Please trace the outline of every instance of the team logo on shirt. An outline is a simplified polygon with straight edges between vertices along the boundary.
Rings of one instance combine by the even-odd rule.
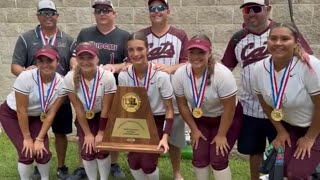
[[[242,49],[241,54],[241,58],[243,61],[243,67],[247,67],[246,66],[259,61],[268,57],[268,53],[266,45],[267,45],[267,42],[264,42],[262,46],[257,48],[258,47],[255,47],[254,43],[250,43],[248,44]]]
[[[166,41],[168,42],[162,43],[161,43],[159,47],[153,48],[154,47],[154,43],[149,43],[149,49],[151,49],[148,54],[148,59],[151,60],[162,58],[172,58],[175,54],[175,50],[173,45],[172,42]]]
[[[128,112],[132,112],[131,113],[135,112],[139,109],[141,104],[141,100],[139,96],[137,94],[130,92],[131,93],[126,93],[122,98],[122,103],[121,103],[123,108]]]

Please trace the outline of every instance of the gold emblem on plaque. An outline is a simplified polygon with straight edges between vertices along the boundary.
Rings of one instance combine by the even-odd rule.
[[[284,114],[282,110],[280,109],[274,109],[271,113],[271,118],[275,121],[279,121],[283,120],[284,116]]]
[[[203,114],[203,112],[201,108],[194,108],[192,113],[195,118],[200,118]]]
[[[122,103],[121,101],[122,106],[127,112],[131,112],[131,113],[135,112],[139,109],[141,104],[141,100],[139,96],[135,93],[129,92],[131,93],[126,93],[122,98]]]
[[[45,121],[47,116],[46,112],[42,112],[40,116],[40,119],[43,123]]]
[[[89,120],[94,118],[95,114],[96,113],[92,110],[88,110],[87,112],[86,110],[86,118]]]

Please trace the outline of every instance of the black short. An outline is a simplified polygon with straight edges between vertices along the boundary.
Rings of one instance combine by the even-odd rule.
[[[70,134],[72,131],[72,111],[71,106],[69,101],[67,101],[62,104],[55,117],[54,121],[52,125],[52,129],[55,134]]]
[[[271,142],[276,138],[277,133],[273,125],[270,121],[269,119],[265,119],[252,117],[251,116],[243,115],[243,123],[239,138],[238,139],[238,150],[240,153],[249,155],[260,154],[264,152],[266,147],[266,138],[268,138],[268,141]]]

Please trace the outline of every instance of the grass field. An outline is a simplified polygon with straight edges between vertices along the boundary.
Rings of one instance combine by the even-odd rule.
[[[0,180],[18,180],[19,178],[17,168],[17,157],[15,149],[4,133],[0,133]],[[234,180],[249,180],[249,170],[248,163],[244,160],[236,157],[232,157],[230,164]],[[77,167],[78,163],[78,159],[77,146],[74,142],[69,143],[67,155],[66,164],[69,168],[69,171],[73,171]],[[172,171],[170,161],[167,156],[162,156],[159,161],[160,177],[161,180],[172,180]],[[181,167],[183,176],[185,180],[194,180],[195,176],[192,169],[191,160],[182,160]],[[119,163],[122,168],[125,172],[127,176],[126,180],[130,180],[133,179],[128,168],[126,160],[126,155],[122,152],[119,158]],[[56,156],[54,147],[51,140],[50,148],[53,155],[50,175],[50,179],[54,180],[57,179],[55,174],[56,162]]]

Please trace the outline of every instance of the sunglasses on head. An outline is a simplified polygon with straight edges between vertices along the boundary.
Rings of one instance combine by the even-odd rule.
[[[55,11],[39,11],[38,10],[37,15],[42,16],[47,16],[51,17],[59,14]]]
[[[149,12],[156,12],[156,10],[159,12],[163,12],[161,11],[167,10],[167,6],[163,5],[158,5],[160,6],[150,6],[149,8]]]
[[[252,13],[257,14],[263,11],[263,7],[265,6],[260,6],[257,5],[253,6],[247,6],[242,8],[243,15],[244,14],[248,14]]]
[[[100,9],[98,8],[94,10],[94,13],[97,14],[107,14],[111,12],[113,12],[113,10],[111,9],[106,8]]]

